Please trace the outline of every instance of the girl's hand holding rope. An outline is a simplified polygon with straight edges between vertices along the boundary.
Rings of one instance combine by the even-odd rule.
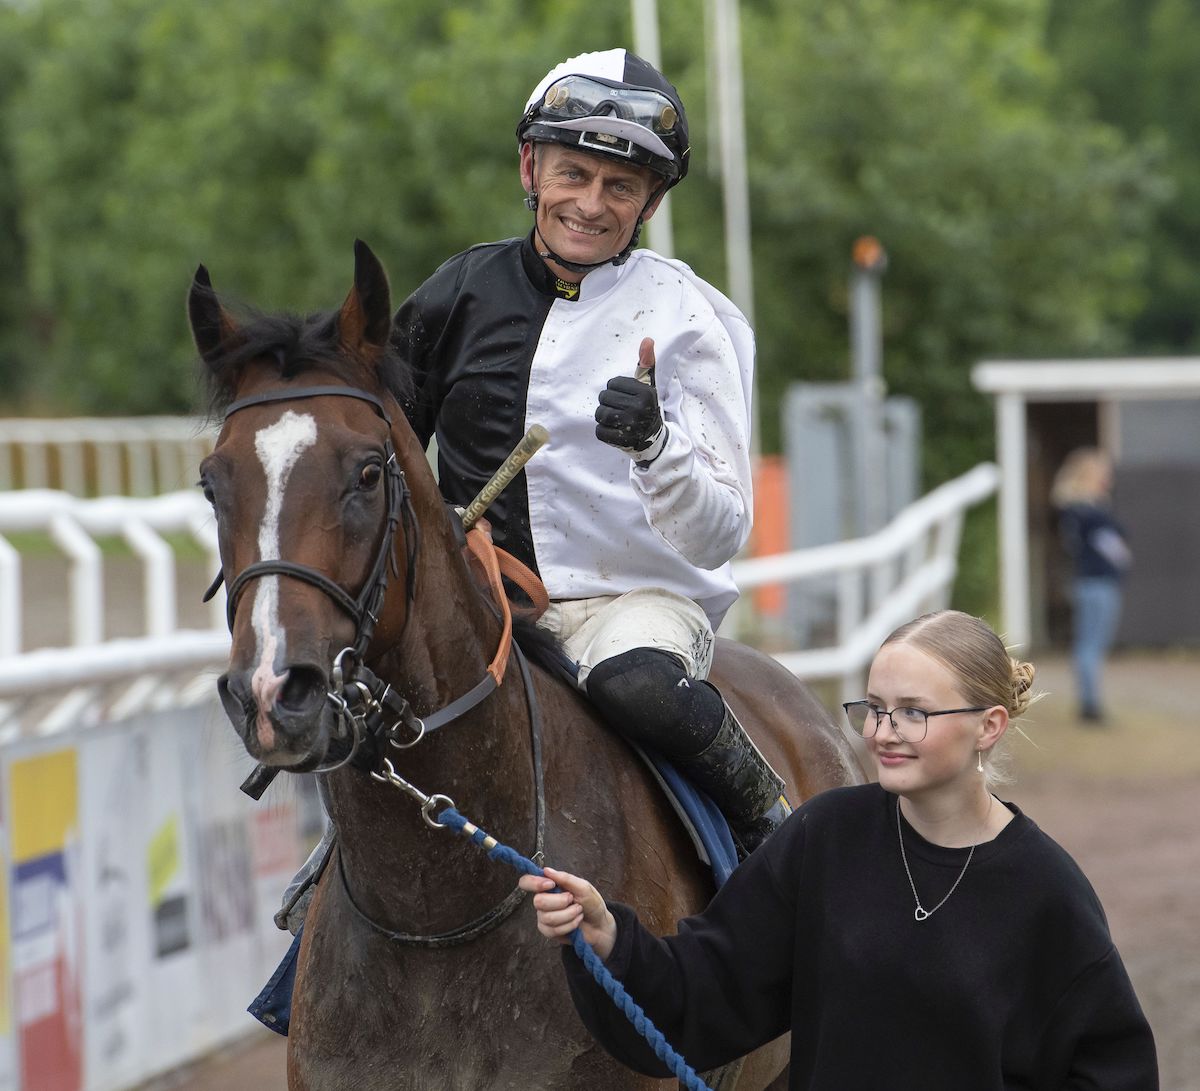
[[[519,887],[533,894],[539,932],[564,944],[571,944],[571,933],[580,927],[584,938],[602,960],[607,959],[614,948],[617,936],[617,924],[599,892],[586,880],[545,866],[544,877],[524,874],[519,878]]]

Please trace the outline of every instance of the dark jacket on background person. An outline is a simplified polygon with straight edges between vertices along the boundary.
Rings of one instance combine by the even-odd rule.
[[[1074,578],[1102,578],[1120,580],[1129,566],[1130,556],[1125,531],[1106,507],[1086,502],[1076,502],[1063,507],[1059,512],[1059,530],[1064,549],[1072,561]]]

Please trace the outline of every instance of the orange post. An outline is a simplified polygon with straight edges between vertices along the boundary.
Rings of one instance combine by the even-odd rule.
[[[754,488],[755,502],[755,520],[750,546],[751,556],[764,556],[788,551],[789,527],[787,470],[783,456],[766,455],[760,457],[755,474]],[[782,619],[786,608],[785,587],[779,584],[761,586],[753,591],[756,612],[763,617]]]

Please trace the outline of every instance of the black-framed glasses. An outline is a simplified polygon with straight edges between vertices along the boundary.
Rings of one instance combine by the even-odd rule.
[[[893,731],[902,741],[913,743],[922,741],[926,737],[929,717],[961,713],[985,711],[992,706],[985,706],[929,711],[910,706],[899,706],[890,710],[876,706],[866,699],[842,704],[850,725],[856,733],[865,738],[874,737],[883,718],[890,720]]]

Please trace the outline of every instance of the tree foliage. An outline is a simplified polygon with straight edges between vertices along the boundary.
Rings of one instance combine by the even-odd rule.
[[[13,260],[0,263],[0,372],[9,405],[97,412],[179,411],[192,407],[191,354],[181,300],[197,262],[209,264],[219,287],[272,308],[330,306],[346,288],[351,239],[366,238],[388,265],[399,298],[449,255],[471,243],[526,231],[513,134],[518,112],[538,77],[562,56],[629,40],[628,6],[495,0],[481,6],[366,0],[289,1],[44,0],[0,11],[0,236],[13,244]],[[847,285],[851,242],[864,232],[879,236],[891,256],[885,283],[885,373],[891,389],[918,397],[925,413],[929,485],[991,452],[990,405],[969,387],[969,366],[981,356],[1122,351],[1147,311],[1147,231],[1169,221],[1162,136],[1149,121],[1166,107],[1148,91],[1136,117],[1122,117],[1095,78],[1106,50],[1120,50],[1093,19],[1088,47],[1067,32],[1066,0],[907,0],[746,0],[741,9],[765,448],[780,442],[773,407],[788,382],[847,377]],[[709,92],[702,0],[659,6],[665,67],[690,106],[694,170],[673,201],[678,252],[718,286],[724,280],[720,182],[711,173]],[[1155,0],[1163,56],[1185,0]],[[1094,0],[1131,18],[1140,0]],[[1183,287],[1194,278],[1182,252],[1173,273]],[[1196,86],[1179,45],[1174,73]]]
[[[1200,353],[1197,257],[1200,247],[1200,70],[1196,63],[1196,47],[1200,37],[1200,7],[1195,0],[1051,0],[1048,41],[1069,85],[1085,96],[1093,113],[1119,129],[1128,140],[1155,148],[1170,186],[1168,199],[1160,202],[1147,235],[1149,254],[1141,300],[1130,327],[1133,343],[1143,352]]]

